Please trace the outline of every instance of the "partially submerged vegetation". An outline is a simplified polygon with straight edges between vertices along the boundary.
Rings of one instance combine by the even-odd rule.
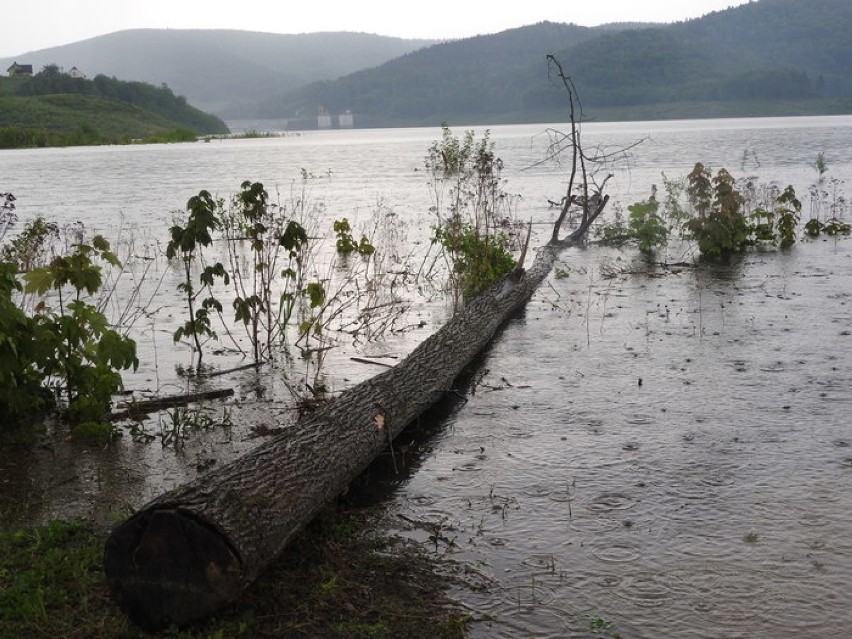
[[[88,241],[81,236],[74,238],[60,254],[47,255],[49,244],[59,236],[55,226],[38,219],[25,226],[24,232],[4,247],[0,271],[0,385],[0,421],[3,434],[31,425],[62,404],[67,421],[88,431],[90,422],[98,422],[109,407],[113,395],[123,387],[120,371],[138,366],[135,342],[112,328],[102,310],[92,300],[103,288],[103,264],[120,267],[120,263],[105,239],[97,234]],[[0,231],[5,231],[14,212],[14,200],[4,193],[5,204],[0,214]]]
[[[502,177],[503,162],[495,155],[494,144],[488,131],[476,142],[473,131],[467,131],[462,139],[454,135],[448,126],[444,125],[442,139],[431,146],[425,163],[431,177],[430,190],[436,222],[433,227],[432,244],[441,247],[440,254],[448,261],[449,285],[456,303],[472,299],[488,286],[510,272],[516,264],[511,249],[517,249],[519,242],[511,236],[517,229],[515,210],[517,199],[504,190],[505,181]]]
[[[188,319],[175,335],[176,341],[187,338],[194,344],[194,373],[200,372],[205,339],[213,338],[212,317],[225,312],[213,286],[233,286],[234,322],[245,326],[254,362],[270,361],[294,329],[307,357],[321,357],[332,321],[360,299],[345,286],[366,276],[379,253],[366,233],[355,233],[345,217],[333,223],[335,253],[352,267],[331,287],[331,277],[319,277],[316,261],[311,262],[311,234],[302,226],[307,208],[303,175],[302,190],[289,204],[273,203],[262,184],[246,181],[231,201],[217,200],[204,190],[188,202],[187,211],[173,226],[167,256],[183,270]],[[78,434],[95,430],[115,391],[120,388],[120,372],[136,364],[132,341],[113,327],[91,297],[102,290],[102,269],[122,267],[104,238],[76,236],[60,244],[58,227],[39,219],[6,245],[0,294],[0,348],[8,347],[15,357],[3,357],[0,377],[4,387],[20,390],[43,411],[62,405]],[[419,596],[385,577],[418,565],[416,557],[390,558],[383,553],[386,541],[363,540],[344,524],[345,538],[319,536],[320,554],[336,565],[333,571],[303,559],[316,551],[317,539],[298,542],[289,561],[306,571],[295,578],[282,563],[265,575],[236,607],[218,620],[177,636],[371,636],[462,636],[466,618],[456,612],[408,609]],[[432,266],[444,258],[453,296],[461,303],[515,268],[520,243],[513,198],[504,191],[500,161],[487,134],[478,143],[469,131],[461,141],[445,126],[443,138],[430,148],[427,161],[435,196],[432,246],[439,249]],[[135,636],[107,600],[99,558],[102,531],[75,522],[4,535],[0,540],[9,563],[1,566],[0,610],[20,611],[9,617],[16,632],[33,628],[37,636],[97,634],[101,636]],[[724,255],[757,246],[791,247],[803,207],[792,188],[768,190],[758,207],[726,170],[714,172],[700,164],[681,182],[667,182],[665,204],[652,199],[629,206],[630,222],[606,229],[606,239],[636,242],[641,252],[653,253],[673,236],[693,243],[703,255]],[[840,216],[817,213],[804,227],[808,235],[850,233]],[[370,588],[403,596],[400,611],[375,612]],[[587,210],[603,190],[588,191],[585,178],[564,204]],[[414,589],[427,593],[427,602],[441,601],[440,586],[425,567]],[[12,342],[20,328],[47,326],[47,338],[37,344]],[[216,233],[226,246],[227,265],[203,258]],[[13,222],[14,198],[5,193],[0,238]],[[175,410],[173,432],[177,439],[192,415]],[[298,619],[289,616],[315,596],[317,607]],[[8,402],[15,421],[36,411]],[[36,564],[44,557],[62,565],[51,575],[46,566]],[[338,571],[351,566],[363,571],[356,576]],[[72,581],[88,585],[77,592],[70,590]],[[817,164],[821,176],[827,170],[824,156]],[[79,392],[87,384],[95,384],[92,394]],[[48,356],[59,362],[49,367],[41,363]],[[29,316],[17,304],[27,298]]]
[[[0,337],[0,353],[5,353],[0,366],[0,437],[29,440],[49,414],[70,424],[73,436],[110,438],[121,433],[109,414],[116,394],[122,390],[121,372],[139,366],[134,339],[130,336],[134,322],[144,315],[165,276],[154,282],[147,303],[139,292],[152,262],[165,260],[182,275],[177,287],[185,306],[185,318],[173,333],[174,343],[188,343],[192,354],[191,367],[182,372],[200,379],[209,371],[201,366],[210,341],[226,335],[230,351],[250,357],[255,365],[285,359],[290,348],[298,348],[306,361],[314,361],[314,375],[300,383],[284,381],[297,401],[323,396],[322,365],[324,353],[333,346],[335,332],[373,341],[394,327],[400,303],[391,286],[384,288],[383,257],[363,231],[357,240],[346,217],[331,224],[336,250],[329,256],[319,251],[326,238],[316,226],[321,207],[312,203],[307,189],[312,176],[304,171],[288,202],[274,202],[261,183],[246,181],[231,199],[215,198],[205,190],[189,199],[185,213],[177,212],[164,251],[153,255],[142,273],[131,275],[131,289],[119,284],[129,274],[133,251],[129,246],[123,263],[101,235],[90,236],[82,226],[63,227],[38,217],[18,229],[14,195],[4,193],[0,213],[0,241],[9,233],[0,255]]]
[[[663,176],[666,193],[664,202],[658,202],[655,192],[648,200],[628,206],[629,215],[626,224],[621,218],[602,229],[603,243],[618,245],[633,241],[643,253],[652,255],[672,241],[685,242],[688,247],[694,246],[701,256],[720,257],[759,247],[787,249],[798,240],[803,206],[792,185],[782,189],[776,185],[759,186],[755,177],[738,182],[724,167],[715,172],[698,162],[684,180],[671,180]],[[850,235],[852,228],[837,216],[845,205],[845,197],[836,191],[833,203],[819,198],[820,190],[815,184],[812,193],[812,216],[803,226],[803,233],[812,239],[821,235]],[[819,156],[816,165],[820,178],[827,169],[825,157]]]

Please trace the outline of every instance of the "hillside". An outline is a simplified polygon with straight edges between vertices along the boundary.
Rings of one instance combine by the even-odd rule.
[[[321,108],[333,116],[351,110],[358,127],[550,121],[564,117],[565,91],[550,77],[544,56],[553,52],[579,88],[586,118],[643,119],[852,113],[852,2],[848,0],[755,0],[743,5],[673,25],[614,23],[592,28],[545,22],[490,35],[436,43],[351,33],[284,35],[224,30],[137,30],[125,31],[17,57],[22,64],[76,66],[86,72],[167,85],[194,105],[228,118],[288,119],[290,128],[314,128]]]
[[[32,64],[35,71],[52,63],[66,69],[76,66],[90,77],[100,74],[121,79],[147,82],[158,86],[164,84],[202,110],[224,117],[256,117],[255,105],[281,92],[313,82],[337,78],[362,69],[378,65],[433,42],[420,40],[408,40],[361,33],[321,33],[288,35],[228,30],[187,30],[137,29],[117,32],[66,45],[18,55],[15,59],[22,64]],[[0,61],[3,71],[14,61],[9,58]]]
[[[558,52],[558,58],[568,61],[568,66],[588,105],[617,106],[695,101],[777,100],[852,97],[852,42],[847,35],[852,25],[852,4],[846,0],[760,0],[683,23],[626,34],[605,35],[581,48],[566,48]]]
[[[70,77],[59,72],[56,67],[48,67],[31,78],[0,78],[0,148],[81,144],[121,143],[137,139],[195,139],[196,135],[228,132],[222,121],[187,104],[185,98],[173,94],[171,90],[139,82],[125,82],[99,75],[92,80]]]
[[[282,96],[264,109],[267,116],[303,118],[321,105],[334,112],[351,109],[359,126],[432,125],[448,122],[477,122],[540,121],[552,119],[565,105],[564,91],[549,78],[544,55],[554,52],[578,87],[588,117],[631,117],[630,107],[641,107],[642,117],[705,117],[770,114],[835,113],[852,111],[852,40],[847,35],[852,28],[852,3],[847,0],[759,0],[697,19],[666,26],[609,25],[593,28],[544,23],[493,35],[436,45],[333,82],[316,83]]]
[[[495,35],[481,36],[435,45],[406,55],[373,69],[364,70],[332,82],[317,83],[278,98],[262,106],[265,117],[307,118],[315,115],[318,104],[336,114],[350,108],[357,114],[361,125],[373,117],[377,125],[392,123],[415,124],[471,115],[486,117],[503,112],[516,103],[515,87],[537,63],[541,72],[545,53],[568,45],[579,44],[594,37],[597,31],[587,27],[546,22],[531,26],[509,30]]]

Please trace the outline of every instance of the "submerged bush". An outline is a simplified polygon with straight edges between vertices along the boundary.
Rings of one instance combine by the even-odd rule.
[[[462,224],[457,226],[453,225],[435,228],[434,239],[451,255],[454,272],[457,277],[465,300],[471,299],[512,270],[517,263],[508,248],[508,237],[503,233],[481,236],[475,228]]]
[[[623,222],[603,228],[603,243],[620,244],[634,240],[643,252],[652,252],[656,247],[665,245],[669,237],[678,234],[687,242],[694,242],[701,254],[709,256],[721,256],[746,250],[748,247],[766,245],[788,248],[796,242],[802,206],[793,187],[788,185],[782,192],[775,186],[763,187],[759,198],[752,178],[748,180],[742,192],[736,179],[724,168],[715,173],[698,162],[683,181],[664,179],[667,195],[662,207],[654,198],[629,206],[630,216],[627,226]],[[814,236],[824,231],[821,223],[812,219],[805,227],[805,232]]]
[[[687,177],[687,195],[696,214],[683,225],[690,238],[696,242],[701,253],[706,255],[717,256],[740,251],[747,245],[750,233],[749,225],[743,212],[744,199],[736,187],[735,180],[727,170],[721,168],[714,177],[702,163],[697,163],[692,171]]]
[[[642,203],[635,203],[627,207],[630,213],[628,227],[630,236],[638,242],[639,249],[644,252],[651,252],[657,247],[665,244],[669,234],[669,230],[664,221],[658,214],[659,204],[654,200]]]
[[[34,423],[46,412],[56,407],[62,407],[64,416],[74,423],[99,420],[109,408],[112,395],[123,387],[120,371],[138,366],[135,342],[110,328],[106,317],[90,300],[102,287],[102,264],[120,266],[107,241],[99,235],[87,243],[81,238],[66,252],[55,256],[48,262],[44,259],[43,244],[56,227],[37,219],[15,240],[3,247],[0,269],[0,431]],[[24,294],[33,301],[23,308]],[[29,270],[19,276],[19,265]]]
[[[473,131],[467,131],[463,139],[454,136],[449,128],[444,124],[442,139],[433,143],[425,160],[432,179],[430,185],[433,198],[433,210],[439,220],[434,227],[433,244],[441,247],[449,263],[451,287],[456,295],[456,301],[468,300],[513,269],[515,261],[510,250],[510,237],[503,229],[511,225],[514,200],[503,188],[502,162],[496,155],[487,130],[480,141],[476,141]]]

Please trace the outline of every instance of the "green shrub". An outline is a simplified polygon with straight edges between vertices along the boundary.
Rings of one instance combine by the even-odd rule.
[[[462,224],[437,227],[434,232],[434,241],[439,242],[452,257],[453,268],[460,284],[464,300],[471,299],[512,270],[516,263],[514,257],[508,249],[508,238],[502,233],[481,236],[474,227]]]
[[[100,419],[110,406],[112,395],[122,387],[121,370],[138,366],[135,342],[110,328],[104,314],[88,301],[102,286],[102,269],[99,262],[120,266],[107,241],[96,235],[91,243],[79,242],[66,254],[56,256],[48,263],[31,269],[18,278],[18,263],[24,253],[15,252],[15,261],[0,261],[0,429],[9,430],[34,423],[47,411],[57,406],[65,407],[64,415],[74,423]],[[36,296],[37,302],[28,313],[17,304],[22,292]]]
[[[628,227],[630,236],[636,240],[641,251],[648,253],[653,252],[657,247],[665,244],[668,238],[669,230],[664,221],[657,213],[659,205],[655,200],[639,203],[635,203],[627,207],[630,213]]]
[[[778,195],[773,196],[767,205],[759,207],[749,216],[750,226],[750,243],[755,244],[768,244],[785,248],[793,245],[796,240],[796,230],[800,217],[802,205],[796,196],[793,186],[788,186],[783,192]]]
[[[685,223],[684,227],[690,238],[695,240],[701,253],[706,255],[717,256],[741,251],[749,242],[750,228],[742,209],[744,201],[742,196],[735,186],[735,180],[726,169],[720,169],[714,177],[702,163],[697,163],[692,171],[687,177],[687,193],[696,215]]]
[[[488,130],[477,143],[473,131],[467,131],[462,141],[444,124],[442,139],[433,143],[426,158],[426,166],[430,173],[433,208],[439,222],[434,226],[433,244],[441,246],[450,263],[450,284],[458,302],[469,300],[515,267],[515,261],[510,250],[510,239],[503,229],[511,223],[513,199],[503,188],[502,162],[496,155]]]
[[[336,251],[344,255],[348,255],[354,252],[365,257],[371,255],[375,252],[375,248],[366,235],[362,235],[360,242],[356,241],[351,233],[351,228],[347,217],[334,221],[333,227],[336,237]]]
[[[835,218],[831,218],[824,223],[814,217],[805,224],[805,232],[812,237],[817,237],[821,234],[825,234],[830,236],[841,235],[848,235],[852,234],[852,226]]]

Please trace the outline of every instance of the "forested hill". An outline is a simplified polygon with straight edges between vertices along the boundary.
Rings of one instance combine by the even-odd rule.
[[[554,52],[575,82],[589,117],[610,116],[623,118],[692,117],[852,112],[852,2],[848,0],[759,0],[697,19],[666,26],[609,25],[592,29],[571,25],[544,23],[492,35],[436,45],[333,82],[318,83],[290,93],[267,105],[264,115],[295,118],[309,116],[319,105],[335,113],[350,108],[361,126],[437,124],[449,122],[539,121],[556,117],[565,104],[564,90],[550,78],[544,56]]]
[[[90,77],[101,74],[122,79],[148,82],[157,86],[166,84],[200,109],[224,117],[255,117],[255,105],[273,92],[277,94],[313,82],[340,77],[359,70],[378,65],[436,41],[402,39],[362,33],[275,34],[234,30],[132,29],[113,33],[66,45],[18,55],[15,61],[38,69],[53,63],[67,70],[74,65]],[[13,62],[12,57],[0,61],[3,71]]]
[[[52,63],[68,69],[75,66],[92,77],[96,74],[168,86],[199,108],[228,118],[285,118],[292,128],[315,127],[321,109],[333,116],[351,109],[356,127],[555,121],[565,117],[565,91],[548,71],[546,54],[554,53],[577,86],[587,119],[637,119],[762,115],[852,113],[852,0],[755,0],[746,4],[673,25],[614,23],[593,28],[547,22],[483,36],[438,43],[355,33],[324,33],[287,35],[226,30],[130,30],[19,56],[16,61],[39,68]]]
[[[194,140],[197,135],[227,133],[228,129],[222,120],[192,107],[184,97],[175,95],[170,89],[139,82],[127,82],[100,75],[91,80],[72,77],[60,72],[57,66],[48,66],[32,77],[0,78],[0,148],[23,146],[42,146],[117,143],[138,139],[169,139]]]
[[[616,106],[693,101],[782,100],[827,97],[852,97],[852,39],[848,35],[852,26],[852,2],[845,0],[761,0],[666,27],[603,36],[582,47],[561,48],[558,55],[577,83],[588,105]]]
[[[511,110],[518,104],[517,91],[526,89],[531,78],[541,81],[546,70],[543,64],[545,53],[570,45],[577,45],[595,37],[598,30],[576,25],[545,22],[510,30],[494,35],[480,36],[439,44],[410,53],[376,68],[361,71],[335,81],[317,83],[277,97],[261,107],[264,117],[311,118],[319,106],[338,113],[350,108],[363,125],[365,118],[375,125],[433,123],[474,114],[485,118]]]

